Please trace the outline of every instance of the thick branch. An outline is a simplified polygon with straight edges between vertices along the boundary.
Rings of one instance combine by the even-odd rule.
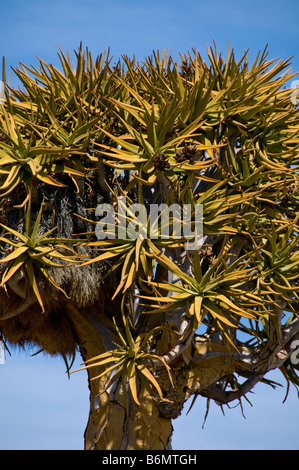
[[[231,361],[237,365],[235,372],[241,371],[251,372],[249,378],[236,390],[226,391],[212,384],[200,392],[203,396],[213,399],[219,404],[226,404],[232,401],[239,399],[247,394],[256,384],[262,380],[266,373],[275,368],[279,368],[294,350],[297,346],[295,339],[299,338],[299,320],[297,319],[282,329],[282,336],[284,345],[278,344],[274,351],[269,343],[264,345],[259,351],[242,346],[240,349],[240,354],[230,350],[224,351],[221,346],[214,343],[206,344],[201,338],[197,338],[196,354],[190,363],[191,366],[201,368],[215,366],[220,363],[227,363]]]
[[[211,398],[218,404],[226,404],[240,398],[250,392],[255,385],[263,378],[264,374],[252,374],[237,390],[227,391],[222,390],[214,385],[210,385],[201,395]]]

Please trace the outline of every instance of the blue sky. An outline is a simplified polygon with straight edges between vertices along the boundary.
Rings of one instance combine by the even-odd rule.
[[[169,49],[169,53],[175,58],[195,47],[204,57],[208,46],[215,39],[218,49],[225,56],[229,39],[238,57],[249,48],[249,59],[253,57],[268,44],[270,58],[292,59],[293,72],[299,72],[299,35],[298,31],[299,5],[296,0],[266,0],[243,2],[232,0],[212,0],[208,2],[200,0],[139,0],[54,0],[50,2],[31,0],[15,0],[11,2],[0,1],[0,56],[5,55],[7,68],[17,66],[19,62],[29,65],[37,65],[37,56],[58,66],[58,45],[65,51],[74,51],[81,42],[88,47],[94,56],[110,48],[116,62],[121,54],[135,55],[140,61],[154,50]],[[69,380],[66,375],[64,362],[58,358],[54,359],[40,355],[33,357],[14,350],[12,357],[6,356],[6,365],[0,365],[0,450],[19,449],[83,449],[83,435],[88,415],[89,400],[86,376],[84,372],[73,374]],[[190,414],[186,417],[186,410],[174,423],[175,430],[173,444],[174,449],[299,449],[298,431],[299,403],[295,390],[291,389],[287,402],[282,405],[285,389],[273,390],[262,384],[255,387],[251,398],[252,406],[244,402],[246,420],[242,415],[239,407],[226,411],[224,418],[219,407],[212,405],[206,424],[202,430],[206,401],[198,399]],[[283,375],[274,373],[271,377],[284,383]],[[12,86],[17,83],[12,76]]]

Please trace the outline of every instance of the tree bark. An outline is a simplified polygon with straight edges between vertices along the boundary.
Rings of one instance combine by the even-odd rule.
[[[90,395],[90,411],[87,426],[85,432],[85,450],[165,450],[171,448],[171,442],[172,428],[171,419],[160,415],[158,402],[144,389],[140,390],[139,395],[140,405],[135,404],[128,393],[126,399],[120,384],[116,383],[112,389],[105,391],[108,377],[92,380],[105,370],[101,367],[93,367],[87,370]],[[68,313],[71,319],[83,361],[90,359],[108,350],[113,348],[112,338],[109,331],[109,323],[98,315],[92,315],[92,312],[79,312],[73,305],[69,304]]]
[[[91,406],[89,419],[85,434],[85,450],[164,450],[171,449],[171,442],[172,428],[171,419],[160,416],[158,402],[143,388],[139,394],[140,405],[137,405],[131,398],[128,403],[126,402],[121,387],[117,386],[111,393],[104,392],[100,398],[96,396],[100,388],[94,382],[90,382],[90,402]]]

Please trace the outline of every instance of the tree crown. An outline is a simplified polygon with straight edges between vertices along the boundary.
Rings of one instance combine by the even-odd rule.
[[[113,301],[107,313],[116,334],[117,347],[86,364],[116,371],[114,378],[128,379],[132,395],[137,402],[137,378],[154,393],[163,394],[148,363],[160,363],[171,375],[170,364],[182,354],[187,364],[192,355],[190,350],[200,338],[217,338],[239,353],[244,348],[261,355],[267,350],[268,369],[274,367],[270,359],[280,346],[286,355],[278,365],[288,381],[298,386],[297,366],[291,359],[290,341],[298,332],[298,210],[299,204],[298,171],[299,120],[297,107],[292,101],[288,81],[294,76],[289,69],[290,61],[268,60],[266,49],[249,65],[246,52],[239,61],[230,49],[224,59],[215,48],[208,49],[208,64],[195,49],[175,62],[167,53],[155,52],[142,63],[125,56],[113,66],[109,52],[93,59],[88,49],[75,51],[75,64],[60,50],[61,70],[40,59],[39,69],[20,64],[14,71],[22,85],[17,90],[7,85],[0,111],[0,197],[3,321],[0,326],[3,335],[12,343],[34,342],[51,353],[72,354],[77,344],[71,329],[60,309],[62,298],[80,308],[100,302],[103,291]],[[182,215],[187,205],[190,209],[189,220],[193,230],[197,208],[202,207],[202,226],[194,248],[189,250]],[[179,213],[169,215],[163,226],[162,214],[152,221],[150,205],[155,203],[166,208],[174,204]],[[134,203],[145,208],[146,223],[138,227]],[[113,212],[108,223],[99,226],[99,206]],[[167,226],[167,236],[149,237],[154,221],[157,235]],[[131,236],[121,236],[121,229],[131,226]],[[225,384],[234,388],[236,379],[229,375]],[[97,236],[98,227],[105,227],[106,238]],[[28,305],[35,305],[36,313],[28,312]],[[30,321],[26,334],[23,326]],[[3,66],[3,82],[7,74]],[[12,301],[4,301],[7,293]],[[22,312],[17,318],[13,311]]]

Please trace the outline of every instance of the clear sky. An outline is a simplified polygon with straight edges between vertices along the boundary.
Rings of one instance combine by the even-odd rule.
[[[255,0],[244,2],[233,0],[179,0],[54,0],[50,2],[41,0],[20,0],[8,1],[0,0],[0,56],[5,55],[7,68],[17,66],[19,62],[29,65],[37,65],[36,55],[58,67],[58,46],[71,52],[78,47],[81,42],[88,47],[94,56],[110,48],[116,62],[121,54],[134,55],[140,60],[158,48],[161,52],[167,48],[174,59],[195,47],[204,57],[207,45],[211,46],[214,38],[219,51],[226,55],[228,39],[239,57],[249,48],[249,59],[253,57],[268,44],[270,58],[292,59],[293,72],[299,72],[299,4],[297,0]],[[87,383],[85,372],[74,373],[68,380],[63,360],[40,356],[33,356],[12,350],[12,357],[6,356],[6,363],[0,366],[0,450],[21,449],[83,449],[83,434],[88,417],[89,401]],[[296,391],[292,387],[287,402],[282,404],[286,389],[279,388],[275,390],[261,384],[256,386],[250,398],[253,406],[244,401],[245,419],[242,415],[240,408],[226,409],[224,418],[219,407],[212,405],[204,429],[202,427],[205,411],[205,400],[199,398],[191,412],[186,416],[187,406],[181,417],[174,422],[175,431],[173,441],[173,449],[299,449],[298,429],[299,415],[299,403]],[[285,385],[283,375],[275,373],[270,376]],[[12,85],[17,84],[12,76]],[[76,366],[81,362],[78,357]]]

